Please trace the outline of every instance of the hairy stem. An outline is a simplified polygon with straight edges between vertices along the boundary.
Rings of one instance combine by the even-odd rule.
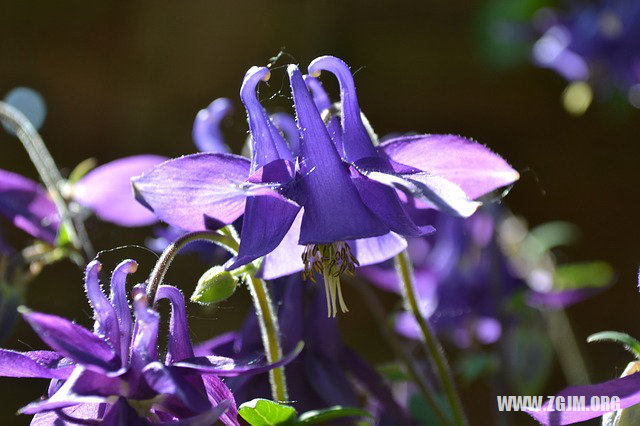
[[[210,231],[201,231],[189,233],[177,239],[165,249],[156,264],[147,281],[147,292],[150,303],[155,303],[155,297],[158,287],[162,282],[166,273],[174,258],[181,249],[193,241],[204,240],[212,242],[223,247],[233,255],[237,255],[239,244],[236,231],[229,225],[218,232]],[[245,268],[248,272],[248,284],[253,301],[260,327],[265,353],[269,363],[274,363],[282,359],[282,351],[279,342],[279,330],[278,319],[269,295],[265,282],[253,276],[256,271],[252,268]],[[268,371],[272,390],[272,396],[275,400],[285,402],[288,398],[283,366]]]
[[[167,271],[172,262],[179,251],[191,242],[204,240],[220,245],[234,255],[237,254],[239,243],[231,237],[220,232],[210,231],[196,231],[184,235],[175,240],[173,243],[167,246],[156,263],[147,281],[147,296],[150,303],[155,304],[155,297],[158,287],[162,282]]]
[[[461,404],[452,375],[443,350],[428,322],[422,315],[417,300],[412,267],[408,258],[408,253],[404,251],[395,257],[395,264],[401,284],[402,292],[406,307],[413,315],[418,324],[422,334],[426,352],[430,355],[438,376],[441,382],[454,417],[454,423],[457,425],[467,425],[468,423]]]
[[[267,357],[268,362],[272,363],[276,362],[282,358],[282,351],[279,342],[279,328],[277,316],[267,290],[266,283],[262,280],[249,274],[249,285],[260,327],[263,343]],[[272,398],[277,401],[284,402],[288,401],[288,396],[286,384],[286,380],[283,367],[278,367],[269,371],[269,376],[272,394]]]
[[[19,110],[8,104],[0,101],[0,118],[12,128],[24,147],[37,170],[51,197],[61,218],[61,224],[66,230],[73,245],[78,249],[82,250],[87,260],[94,257],[94,252],[84,225],[81,220],[74,220],[66,201],[59,189],[64,181],[54,161],[40,136],[29,120]]]

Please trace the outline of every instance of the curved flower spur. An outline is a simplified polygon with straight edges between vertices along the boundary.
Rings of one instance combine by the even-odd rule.
[[[212,424],[217,420],[227,425],[237,425],[237,410],[232,393],[218,377],[261,373],[291,361],[299,352],[293,353],[273,365],[256,364],[240,365],[230,358],[215,356],[195,357],[189,335],[183,294],[175,287],[164,284],[157,289],[156,301],[167,299],[171,307],[167,351],[164,361],[160,360],[158,352],[158,331],[160,315],[148,306],[145,284],[139,284],[131,291],[135,323],[132,319],[125,288],[127,275],[135,271],[138,265],[133,260],[125,260],[113,270],[109,299],[102,291],[98,277],[102,265],[95,260],[87,266],[85,284],[87,296],[93,308],[95,321],[93,332],[60,317],[31,311],[23,308],[21,313],[44,342],[54,350],[22,352],[0,349],[0,376],[46,378],[51,379],[47,398],[32,403],[19,410],[25,414],[35,414],[32,424],[57,424],[61,421],[76,424],[101,424],[108,425],[131,424],[173,424],[177,421],[198,421],[202,424]]]
[[[289,64],[288,71],[300,135],[298,152],[295,157],[257,98],[255,90],[260,80],[267,80],[271,72],[266,68],[253,67],[247,72],[241,90],[241,98],[247,110],[251,135],[252,161],[230,154],[196,154],[167,161],[132,181],[138,198],[162,220],[187,231],[228,225],[244,213],[239,254],[227,266],[231,270],[265,256],[261,266],[261,276],[268,279],[304,270],[309,277],[316,271],[323,275],[326,287],[329,315],[336,315],[338,302],[343,312],[347,309],[341,296],[339,274],[360,265],[377,263],[395,256],[407,246],[402,236],[421,236],[433,231],[431,226],[418,224],[411,215],[414,209],[436,208],[451,214],[467,217],[481,204],[473,199],[514,182],[520,176],[503,159],[478,143],[457,136],[443,135],[426,135],[396,138],[376,148],[362,121],[352,76],[346,64],[337,58],[326,56],[312,62],[309,72],[329,71],[337,75],[341,90],[341,114],[338,126],[334,120],[329,121],[330,131],[323,122],[319,108],[324,108],[328,98],[309,76],[306,83],[297,66]],[[315,89],[314,97],[310,94],[307,82]]]

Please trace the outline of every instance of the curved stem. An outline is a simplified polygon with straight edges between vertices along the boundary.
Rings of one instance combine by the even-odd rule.
[[[64,181],[54,161],[40,136],[29,120],[19,110],[8,104],[0,101],[0,118],[12,128],[24,147],[37,170],[51,197],[61,218],[61,225],[65,227],[71,241],[76,248],[82,250],[87,260],[93,258],[94,252],[83,223],[79,220],[75,221],[60,190],[60,186]]]
[[[267,357],[268,363],[274,363],[282,358],[282,351],[279,342],[279,328],[277,316],[267,290],[266,283],[262,280],[249,274],[249,285],[260,327],[263,343]],[[286,402],[288,399],[286,380],[283,367],[279,367],[269,371],[269,376],[271,387],[272,397],[275,401]]]
[[[168,269],[178,252],[188,244],[195,241],[203,240],[211,242],[221,246],[226,249],[234,255],[236,254],[239,246],[238,242],[231,237],[215,231],[197,231],[183,235],[177,239],[165,249],[156,263],[147,281],[147,296],[149,303],[155,304],[155,296],[159,285],[161,284]]]
[[[167,271],[177,253],[188,244],[194,241],[203,240],[209,241],[221,246],[235,256],[240,245],[237,239],[237,234],[232,227],[228,226],[217,232],[211,231],[200,231],[189,233],[177,239],[165,249],[156,264],[147,281],[147,295],[149,301],[154,304],[158,287],[162,282]],[[253,275],[253,268],[245,268],[250,273],[247,273],[249,286],[260,327],[265,353],[269,363],[274,363],[282,358],[282,352],[279,342],[279,329],[278,320],[265,283]],[[269,371],[273,399],[277,401],[287,401],[288,397],[283,366]]]
[[[435,391],[431,385],[419,371],[419,369],[411,355],[404,347],[385,319],[386,314],[383,305],[379,299],[368,285],[355,279],[353,282],[366,303],[365,304],[373,316],[384,337],[396,356],[402,363],[418,388],[424,399],[431,407],[443,425],[450,425],[450,420],[446,415],[437,401]]]
[[[408,258],[408,252],[404,251],[395,257],[395,263],[400,281],[404,300],[406,305],[406,309],[411,311],[418,324],[424,339],[425,350],[430,354],[441,382],[454,417],[454,421],[456,425],[467,425],[468,423],[461,404],[452,375],[443,350],[441,346],[429,324],[422,315],[417,300],[412,267]]]

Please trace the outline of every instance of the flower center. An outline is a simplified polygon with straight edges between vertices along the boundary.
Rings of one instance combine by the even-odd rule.
[[[322,274],[325,285],[325,291],[327,303],[328,317],[335,317],[337,313],[337,303],[339,303],[342,312],[349,312],[342,295],[340,277],[342,273],[347,272],[353,276],[355,268],[359,263],[351,252],[349,245],[345,242],[338,242],[329,244],[313,244],[307,245],[302,255],[302,258],[305,268],[302,274],[304,280],[309,279],[313,282],[316,282],[315,273]]]

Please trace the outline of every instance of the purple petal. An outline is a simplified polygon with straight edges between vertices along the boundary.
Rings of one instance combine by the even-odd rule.
[[[133,297],[133,305],[136,319],[135,323],[131,349],[130,362],[132,373],[135,377],[148,364],[158,360],[157,345],[160,316],[157,312],[147,307],[146,288],[145,284],[137,284],[132,291]]]
[[[46,190],[36,182],[22,176],[0,169],[0,213],[6,217],[17,227],[35,237],[54,245],[59,225],[59,219],[55,205],[49,198]]]
[[[44,400],[31,403],[21,409],[20,412],[24,414],[34,414],[42,411],[46,411],[63,408],[85,403],[101,403],[106,402],[109,396],[122,394],[126,391],[127,385],[122,379],[109,377],[78,366],[60,388],[49,398]]]
[[[227,407],[223,415],[220,416],[220,421],[227,426],[234,426],[238,425],[237,417],[238,413],[236,403],[233,395],[229,388],[217,377],[213,375],[203,375],[202,378],[210,403],[218,409],[220,407]]]
[[[104,371],[116,371],[120,366],[120,359],[106,342],[88,330],[63,318],[52,315],[30,311],[23,311],[22,314],[25,319],[44,342],[62,355],[84,365],[96,367]]]
[[[95,321],[94,332],[103,337],[115,352],[120,354],[121,344],[118,321],[115,310],[113,306],[103,292],[101,288],[98,276],[100,270],[102,266],[96,259],[87,266],[85,274],[85,287],[88,298],[93,308]],[[125,362],[126,358],[121,358],[122,362]]]
[[[305,246],[298,244],[302,220],[304,209],[301,209],[298,213],[288,231],[278,246],[263,258],[257,277],[267,280],[274,279],[302,271],[304,267],[302,260],[302,256]]]
[[[260,81],[269,79],[270,71],[265,67],[252,67],[247,71],[241,88],[240,95],[243,103],[247,111],[252,144],[252,149],[251,170],[254,171],[275,160],[281,159],[290,160],[294,159],[284,139],[274,125],[266,112],[258,100],[256,94],[256,88]]]
[[[362,175],[373,181],[401,191],[405,194],[439,210],[451,215],[463,217],[470,217],[477,209],[481,203],[469,199],[467,195],[457,184],[442,177],[424,172],[415,172],[415,170],[404,165],[375,157],[368,157],[358,161],[353,165]]]
[[[233,269],[248,263],[273,251],[281,242],[291,227],[301,207],[270,197],[257,197],[247,200],[242,226],[238,256],[233,263],[226,269]]]
[[[407,165],[446,179],[458,185],[467,195],[471,199],[475,199],[498,188],[511,184],[519,179],[519,174],[500,157],[481,144],[459,136],[451,135],[419,135],[399,138],[387,141],[380,146],[379,150],[394,161]]]
[[[415,340],[422,340],[423,337],[418,324],[414,317],[412,313],[406,312],[400,312],[395,317],[395,328],[398,333],[403,336],[410,339]]]
[[[299,244],[325,243],[377,236],[388,232],[388,228],[384,226],[362,202],[340,158],[296,65],[290,65],[288,69],[299,126],[302,130],[300,154],[301,160],[300,169],[303,176],[303,184],[307,198],[304,205],[305,210]]]
[[[430,225],[420,226],[415,224],[403,207],[394,189],[386,185],[367,178],[358,176],[352,179],[363,201],[383,223],[393,231],[405,236],[423,236],[432,233],[435,229]]]
[[[200,110],[197,114],[193,126],[192,135],[195,145],[200,152],[219,153],[229,152],[230,150],[225,141],[220,127],[223,120],[232,112],[233,108],[231,101],[226,98],[219,98],[215,100],[205,109]]]
[[[314,102],[321,113],[331,108],[332,104],[327,94],[319,80],[306,74],[303,79],[311,91]],[[342,130],[339,118],[336,116],[332,116],[327,125],[327,129],[339,155],[344,158],[344,153],[342,141]]]
[[[128,355],[131,341],[131,336],[132,318],[130,309],[127,298],[126,281],[128,274],[136,272],[138,266],[136,262],[132,260],[123,260],[114,270],[111,277],[110,296],[112,306],[113,305],[118,323],[119,339],[120,344],[119,351],[122,362],[125,364],[128,359]]]
[[[66,379],[74,368],[74,364],[57,352],[49,351],[32,351],[22,353],[4,349],[0,349],[0,376],[7,377],[20,377],[51,378]]]
[[[204,154],[190,155],[171,160],[159,165],[141,176],[133,179],[133,184],[139,200],[149,207],[163,221],[180,228],[192,231],[205,229],[209,226],[227,224],[231,223],[243,213],[245,205],[245,199],[249,192],[243,185],[245,180],[249,175],[250,163],[246,158],[230,154]]]
[[[92,210],[101,219],[122,226],[133,227],[150,225],[157,221],[155,215],[135,200],[131,185],[131,178],[140,175],[168,159],[166,157],[151,155],[139,155],[120,159],[105,164],[96,168],[90,172],[73,186],[73,197],[76,202]]]
[[[161,285],[158,289],[156,296],[156,302],[163,299],[169,299],[171,306],[171,317],[169,327],[169,336],[165,364],[170,365],[186,358],[192,358],[194,354],[189,336],[189,332],[186,315],[185,300],[183,295],[180,290],[173,286]]]
[[[356,93],[353,77],[347,65],[341,60],[332,56],[322,56],[312,61],[308,68],[310,74],[321,73],[319,72],[325,70],[334,74],[338,80],[340,88],[342,111],[342,138],[345,157],[346,161],[350,162],[354,162],[362,158],[376,156],[376,150],[361,118],[361,113]]]
[[[623,409],[634,405],[640,403],[640,373],[636,373],[628,376],[593,385],[578,386],[568,387],[555,396],[563,396],[566,404],[564,411],[544,411],[547,409],[555,410],[555,406],[549,406],[549,401],[546,402],[538,412],[531,409],[525,411],[538,421],[546,425],[565,425],[588,420],[594,418],[599,417],[608,412],[615,411],[614,409],[604,410],[597,406],[592,406],[592,397],[596,397],[593,402],[597,399],[599,404],[601,396],[615,396],[619,397],[620,401],[618,409]],[[577,401],[584,396],[585,408],[579,411],[573,410],[569,407],[567,402],[569,397],[573,401]]]
[[[293,155],[296,157],[299,151],[300,135],[295,120],[290,114],[281,112],[270,115],[272,120],[277,129],[278,129],[283,133]]]
[[[30,423],[31,426],[58,426],[74,424],[94,424],[100,417],[102,403],[84,403],[52,411],[44,411],[35,414]],[[66,418],[78,420],[76,423],[64,423],[58,414],[61,410]]]
[[[224,377],[233,377],[241,375],[250,375],[263,373],[280,366],[286,365],[296,358],[303,348],[303,344],[301,342],[294,350],[276,362],[271,364],[267,364],[253,363],[245,365],[239,365],[234,359],[220,356],[201,356],[183,360],[174,364],[174,366],[199,372],[201,374],[213,374]]]
[[[187,379],[180,374],[178,369],[166,366],[159,362],[152,362],[146,366],[142,372],[144,379],[149,386],[160,395],[171,395],[176,398],[183,404],[191,410],[195,412],[201,412],[210,408],[210,403]]]
[[[370,265],[382,262],[395,256],[402,251],[407,248],[407,243],[405,239],[395,233],[391,232],[384,235],[377,237],[366,238],[348,241],[349,246],[351,247],[352,253],[356,258],[361,266]]]

